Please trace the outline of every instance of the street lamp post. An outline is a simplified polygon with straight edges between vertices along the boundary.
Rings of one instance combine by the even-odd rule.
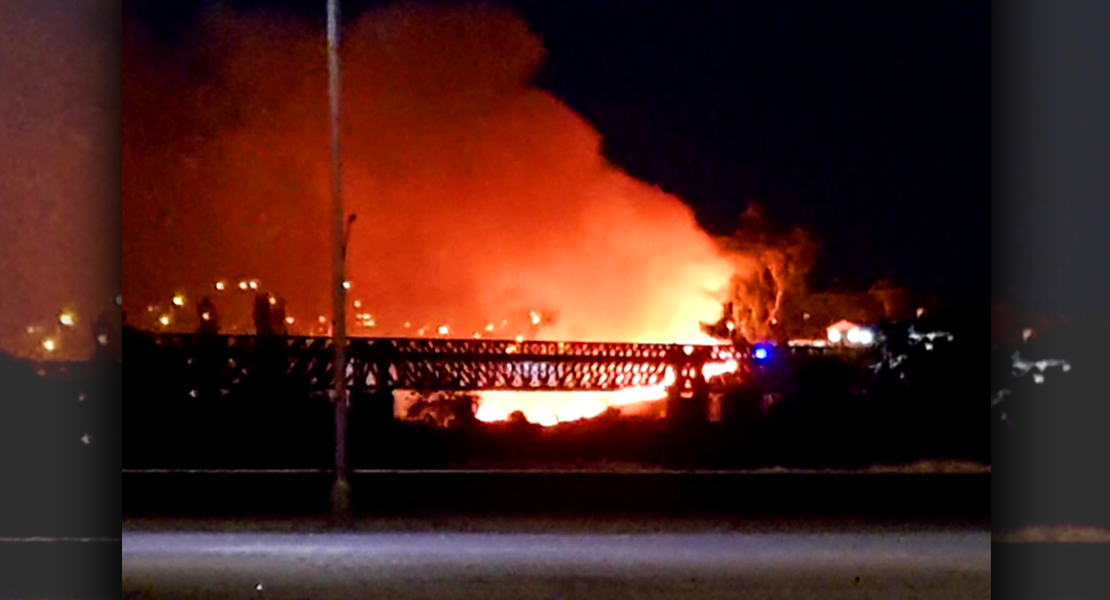
[[[335,418],[335,476],[331,496],[332,515],[343,520],[349,516],[351,488],[348,478],[346,433],[349,402],[345,381],[346,369],[345,346],[346,342],[345,319],[345,260],[346,242],[341,181],[340,126],[340,69],[339,46],[339,11],[338,0],[327,0],[327,47],[328,55],[331,146],[331,187],[333,211],[333,304],[334,388]]]

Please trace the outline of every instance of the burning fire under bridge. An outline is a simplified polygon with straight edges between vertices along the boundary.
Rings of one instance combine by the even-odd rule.
[[[706,402],[714,376],[735,371],[745,356],[731,346],[426,338],[349,338],[346,349],[346,384],[354,404],[367,399],[391,415],[394,390],[425,392],[442,391],[471,392],[511,391],[614,392],[631,388],[657,388],[665,391],[669,409]],[[334,343],[332,338],[176,335],[156,334],[150,336],[161,356],[156,359],[183,376],[183,381],[206,381],[219,388],[221,394],[233,394],[256,378],[273,377],[316,393],[326,393],[334,387]]]

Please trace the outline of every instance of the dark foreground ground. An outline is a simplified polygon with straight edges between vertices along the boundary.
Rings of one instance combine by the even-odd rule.
[[[437,518],[462,515],[479,517],[622,518],[796,519],[800,518],[989,526],[991,519],[991,474],[846,474],[645,471],[629,472],[569,471],[368,471],[351,475],[354,514],[379,518]],[[125,517],[222,517],[243,518],[327,515],[333,476],[327,472],[201,473],[126,472],[123,476],[123,513]]]
[[[788,596],[802,598],[985,598],[991,596],[991,549],[988,531],[793,534],[712,532],[635,534],[501,533],[497,534],[452,532],[311,534],[295,533],[218,533],[125,531],[123,542],[123,597],[148,598],[349,598],[361,597],[426,598],[760,598]]]
[[[124,473],[123,567],[124,598],[673,598],[774,597],[853,598],[982,598],[991,596],[990,474],[961,475],[744,473],[708,472],[376,472],[352,475],[354,518],[338,529],[327,514],[330,473]]]

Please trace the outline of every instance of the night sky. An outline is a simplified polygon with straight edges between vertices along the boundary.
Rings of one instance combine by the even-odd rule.
[[[543,40],[548,56],[535,82],[585,117],[602,135],[606,157],[632,175],[686,200],[695,210],[699,223],[712,234],[730,234],[748,203],[757,202],[783,227],[801,226],[815,234],[822,244],[809,282],[818,288],[837,283],[864,288],[884,277],[925,293],[983,299],[990,295],[990,4],[970,1],[845,3],[805,2],[627,2],[609,1],[577,3],[526,1],[509,2]],[[125,1],[125,10],[144,21],[169,48],[186,49],[203,3],[190,6]],[[280,9],[319,22],[323,36],[324,2],[274,0],[223,3],[243,10]],[[343,2],[344,18],[353,20],[366,8],[384,3]]]

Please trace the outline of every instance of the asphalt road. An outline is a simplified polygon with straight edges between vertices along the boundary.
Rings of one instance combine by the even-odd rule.
[[[790,533],[706,532],[613,534],[553,533],[366,532],[340,533],[199,532],[125,530],[122,542],[123,598],[424,598],[758,598],[787,596],[797,598],[989,598],[991,594],[991,538],[987,529],[957,530],[906,530]]]

